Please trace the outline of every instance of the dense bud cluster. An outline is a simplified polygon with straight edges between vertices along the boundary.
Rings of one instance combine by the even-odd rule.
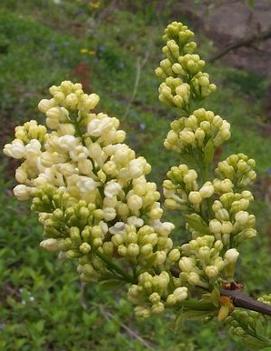
[[[176,305],[184,300],[188,297],[188,288],[178,285],[178,280],[174,279],[168,272],[163,271],[158,275],[152,275],[146,272],[139,275],[137,285],[132,285],[129,290],[128,295],[129,299],[133,302],[139,305],[136,309],[136,314],[140,317],[148,317],[152,313],[156,314],[163,312],[166,306],[172,306]]]
[[[159,201],[160,196],[155,183],[147,182],[145,177],[152,169],[143,157],[136,157],[135,152],[124,143],[125,132],[118,129],[119,123],[117,118],[112,118],[103,113],[95,113],[91,111],[97,105],[99,98],[96,94],[86,95],[82,90],[81,84],[75,84],[65,81],[58,87],[54,86],[49,89],[53,98],[41,100],[38,107],[46,116],[47,128],[31,120],[15,130],[16,139],[12,143],[5,146],[4,151],[7,155],[23,161],[16,171],[16,178],[19,183],[14,189],[15,196],[20,200],[32,199],[32,209],[39,213],[39,219],[44,227],[44,239],[40,246],[50,251],[58,251],[61,258],[77,258],[79,275],[84,281],[103,279],[112,274],[122,279],[137,280],[132,275],[133,269],[162,269],[178,259],[172,250],[173,243],[169,236],[175,225],[168,222],[161,222],[162,211]],[[119,266],[114,262],[118,260]]]
[[[187,165],[182,164],[178,167],[174,166],[167,174],[168,179],[163,182],[164,195],[166,199],[165,202],[165,206],[170,209],[180,209],[188,211],[199,211],[202,201],[211,197],[214,193],[214,187],[210,181],[205,182],[201,187],[198,184],[197,177],[198,179],[198,173],[193,169],[189,169]]]
[[[193,240],[192,240],[187,244],[182,245],[181,249],[184,255],[179,262],[179,266],[181,270],[180,276],[182,280],[186,281],[189,285],[201,286],[207,288],[208,286],[208,280],[211,279],[216,278],[221,270],[224,268],[224,262],[220,255],[223,245],[221,241],[215,241],[214,236],[203,236]]]
[[[210,284],[216,280],[218,276],[229,278],[234,271],[236,262],[239,254],[236,249],[229,249],[222,256],[223,244],[221,240],[216,240],[213,236],[205,235],[192,240],[188,243],[181,246],[181,251],[183,255],[179,262],[181,284],[189,283],[189,285],[202,287],[204,288],[208,288]]]
[[[253,183],[256,178],[256,172],[254,171],[256,164],[254,159],[249,159],[249,157],[244,154],[240,153],[238,154],[234,154],[230,156],[224,161],[218,163],[218,167],[215,169],[216,173],[220,179],[230,179],[235,186],[239,188],[245,187]]]
[[[232,192],[221,195],[218,200],[215,200],[212,206],[212,210],[214,214],[214,218],[209,221],[209,228],[211,233],[218,239],[223,241],[223,244],[227,246],[232,245],[237,245],[241,243],[246,239],[250,239],[256,236],[255,223],[255,216],[251,214],[247,211],[251,201],[254,199],[250,191],[244,191],[241,193],[234,193]]]
[[[181,23],[173,22],[166,27],[163,39],[166,43],[162,50],[165,57],[160,63],[160,65],[155,71],[157,76],[163,80],[159,88],[159,97],[160,101],[168,105],[187,110],[189,107],[191,99],[200,99],[206,97],[217,89],[214,83],[210,83],[208,74],[202,71],[205,65],[205,61],[201,59],[199,55],[194,53],[197,47],[196,43],[193,41],[194,33]]]
[[[195,52],[196,44],[193,40],[194,33],[181,23],[174,22],[167,27],[163,38],[167,44],[163,47],[163,52],[166,58],[161,61],[156,73],[163,81],[159,88],[159,99],[163,102],[181,109],[182,113],[181,117],[173,121],[164,143],[166,148],[177,152],[184,163],[172,167],[163,183],[163,189],[165,200],[165,206],[170,210],[178,210],[184,215],[185,227],[191,234],[192,240],[180,247],[179,273],[175,280],[182,286],[187,286],[193,297],[193,287],[200,287],[211,292],[224,281],[233,281],[239,253],[236,247],[246,239],[252,238],[256,235],[255,224],[255,216],[249,213],[249,206],[253,198],[252,194],[245,188],[255,180],[255,161],[243,154],[231,155],[225,161],[219,162],[215,171],[213,167],[215,150],[231,137],[230,124],[214,113],[203,108],[194,109],[194,104],[207,96],[216,89],[215,85],[210,82],[209,75],[202,71],[205,63]],[[232,310],[232,306],[224,306],[221,301],[221,309],[218,315],[218,319],[224,319]]]
[[[190,153],[193,149],[198,149],[204,152],[207,144],[210,139],[212,140],[214,146],[218,146],[222,144],[230,138],[230,124],[219,116],[210,111],[209,112],[202,108],[196,110],[188,117],[182,117],[176,120],[171,123],[171,128],[164,143],[166,148],[174,151]]]
[[[163,185],[165,200],[165,205],[168,209],[175,210],[181,210],[190,215],[186,215],[187,224],[187,228],[191,231],[193,239],[205,234],[212,234],[217,240],[221,240],[228,249],[230,245],[238,245],[245,239],[253,238],[256,234],[255,225],[255,216],[248,212],[250,204],[254,199],[250,191],[245,190],[240,193],[234,193],[232,189],[234,184],[228,179],[222,181],[215,178],[213,182],[207,181],[199,187],[198,174],[194,169],[189,169],[187,165],[182,164],[178,167],[174,166],[167,174],[168,179],[163,181]]]

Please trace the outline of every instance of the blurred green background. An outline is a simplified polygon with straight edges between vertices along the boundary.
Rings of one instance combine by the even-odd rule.
[[[27,0],[0,0],[0,95],[1,147],[12,138],[14,126],[29,119],[43,120],[37,109],[37,102],[48,95],[48,87],[67,79],[83,82],[85,90],[98,93],[102,99],[98,109],[120,118],[122,128],[128,132],[128,142],[154,166],[151,178],[160,185],[167,169],[177,161],[174,154],[164,150],[163,143],[170,121],[176,117],[175,113],[165,108],[159,103],[157,95],[158,82],[153,72],[161,57],[161,37],[164,26],[169,22],[176,19],[192,25],[191,18],[175,8],[178,1],[141,1]],[[223,324],[187,322],[175,329],[173,317],[169,315],[153,318],[143,322],[134,319],[132,307],[125,299],[125,286],[121,292],[100,286],[82,285],[72,264],[62,264],[52,255],[40,250],[41,229],[27,207],[14,200],[11,192],[16,164],[1,155],[0,204],[0,351],[73,351],[94,350],[101,351],[160,350],[175,351],[214,350],[219,351],[248,350],[230,339]],[[218,92],[207,101],[208,107],[232,123],[233,136],[222,151],[226,155],[232,152],[243,152],[256,159],[259,177],[254,188],[256,200],[254,205],[258,220],[259,235],[257,239],[243,245],[239,278],[251,294],[256,296],[271,290],[270,220],[271,168],[270,138],[271,126],[267,120],[264,100],[269,82],[265,72],[251,73],[218,62],[206,68],[218,86]],[[197,35],[202,56],[208,57],[217,50],[212,43],[200,30]],[[177,214],[170,217],[177,225],[175,232],[175,241],[183,241],[188,237]]]

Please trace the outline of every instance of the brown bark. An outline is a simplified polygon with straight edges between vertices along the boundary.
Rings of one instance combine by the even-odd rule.
[[[221,296],[225,296],[230,297],[235,307],[238,307],[258,312],[262,314],[269,315],[271,316],[271,305],[269,304],[263,303],[252,298],[239,290],[221,289],[220,290]]]

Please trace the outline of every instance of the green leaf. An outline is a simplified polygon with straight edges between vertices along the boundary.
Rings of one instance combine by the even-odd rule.
[[[212,139],[209,139],[209,140],[206,145],[203,151],[204,155],[204,162],[206,165],[210,163],[213,160],[215,149]]]
[[[258,350],[262,350],[264,348],[265,351],[271,351],[270,346],[269,348],[267,347],[266,349],[266,344],[260,340],[256,338],[249,335],[246,335],[246,336],[242,338],[243,342],[248,346],[258,351]]]
[[[176,319],[175,317],[174,329],[176,330],[183,326],[184,320],[183,315],[184,311],[183,313],[183,307],[180,311],[179,315],[177,315]]]
[[[257,335],[257,336],[262,337],[265,333],[265,329],[263,324],[261,318],[259,318],[256,320],[255,331]]]
[[[40,333],[42,332],[44,328],[45,322],[44,320],[39,320],[39,321],[35,323],[35,330]]]
[[[97,322],[97,311],[93,311],[95,312],[83,312],[83,316],[82,317],[84,324],[88,326],[89,327],[90,327]]]
[[[220,292],[218,288],[214,288],[212,292],[211,293],[211,300],[213,304],[217,307],[219,306],[219,304]]]
[[[212,304],[217,307],[219,306],[219,304],[220,292],[218,287],[216,287],[210,292],[212,293],[208,293],[204,294],[202,299],[204,302],[208,302]]]
[[[109,290],[114,289],[120,287],[120,285],[123,285],[123,282],[119,281],[121,280],[116,279],[106,279],[108,280],[104,280],[99,283],[99,285],[101,285],[103,289],[107,289]]]
[[[186,221],[192,229],[193,229],[201,233],[202,235],[209,234],[209,228],[205,221],[202,218],[202,217],[197,214],[194,213],[190,215],[186,215]]]
[[[212,312],[208,311],[201,311],[189,310],[191,311],[186,311],[181,313],[176,319],[175,324],[175,329],[178,329],[185,321],[190,320],[202,320],[209,317],[212,317]]]
[[[201,300],[200,301],[196,299],[190,299],[183,302],[183,306],[188,310],[201,311],[215,311],[216,309],[214,305],[212,303]]]

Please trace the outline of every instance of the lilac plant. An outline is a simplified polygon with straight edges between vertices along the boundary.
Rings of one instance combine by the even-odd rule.
[[[255,161],[242,153],[232,155],[214,165],[215,150],[230,138],[230,124],[218,115],[201,107],[202,100],[215,91],[216,87],[204,69],[205,63],[196,52],[198,46],[193,39],[194,33],[181,23],[173,22],[167,26],[163,37],[165,44],[162,50],[164,58],[155,72],[162,82],[159,87],[159,100],[176,111],[177,119],[172,122],[164,143],[165,148],[178,153],[181,163],[170,169],[163,183],[164,204],[167,209],[176,211],[184,217],[187,229],[191,234],[191,240],[181,246],[172,240],[173,223],[164,221],[159,191],[156,184],[146,179],[152,168],[143,156],[138,156],[125,142],[125,132],[119,128],[119,120],[104,113],[96,113],[95,109],[99,101],[99,96],[95,94],[85,94],[80,84],[66,81],[49,89],[51,97],[40,101],[38,108],[45,116],[45,125],[39,125],[34,119],[15,129],[15,139],[4,147],[5,155],[22,161],[15,174],[18,184],[14,189],[15,196],[22,201],[31,200],[31,210],[37,213],[44,230],[44,236],[39,246],[47,250],[57,252],[59,259],[75,261],[81,280],[87,282],[115,281],[126,283],[128,299],[135,305],[136,316],[143,318],[168,311],[184,318],[193,312],[193,316],[204,318],[217,318],[226,322],[233,334],[244,338],[248,343],[262,347],[270,346],[269,331],[265,316],[251,311],[242,311],[235,306],[234,299],[226,292],[239,285],[235,283],[235,270],[239,255],[239,247],[243,242],[256,236],[255,217],[249,209],[254,195],[247,189],[255,179]],[[270,304],[270,297],[264,296],[262,301]]]

